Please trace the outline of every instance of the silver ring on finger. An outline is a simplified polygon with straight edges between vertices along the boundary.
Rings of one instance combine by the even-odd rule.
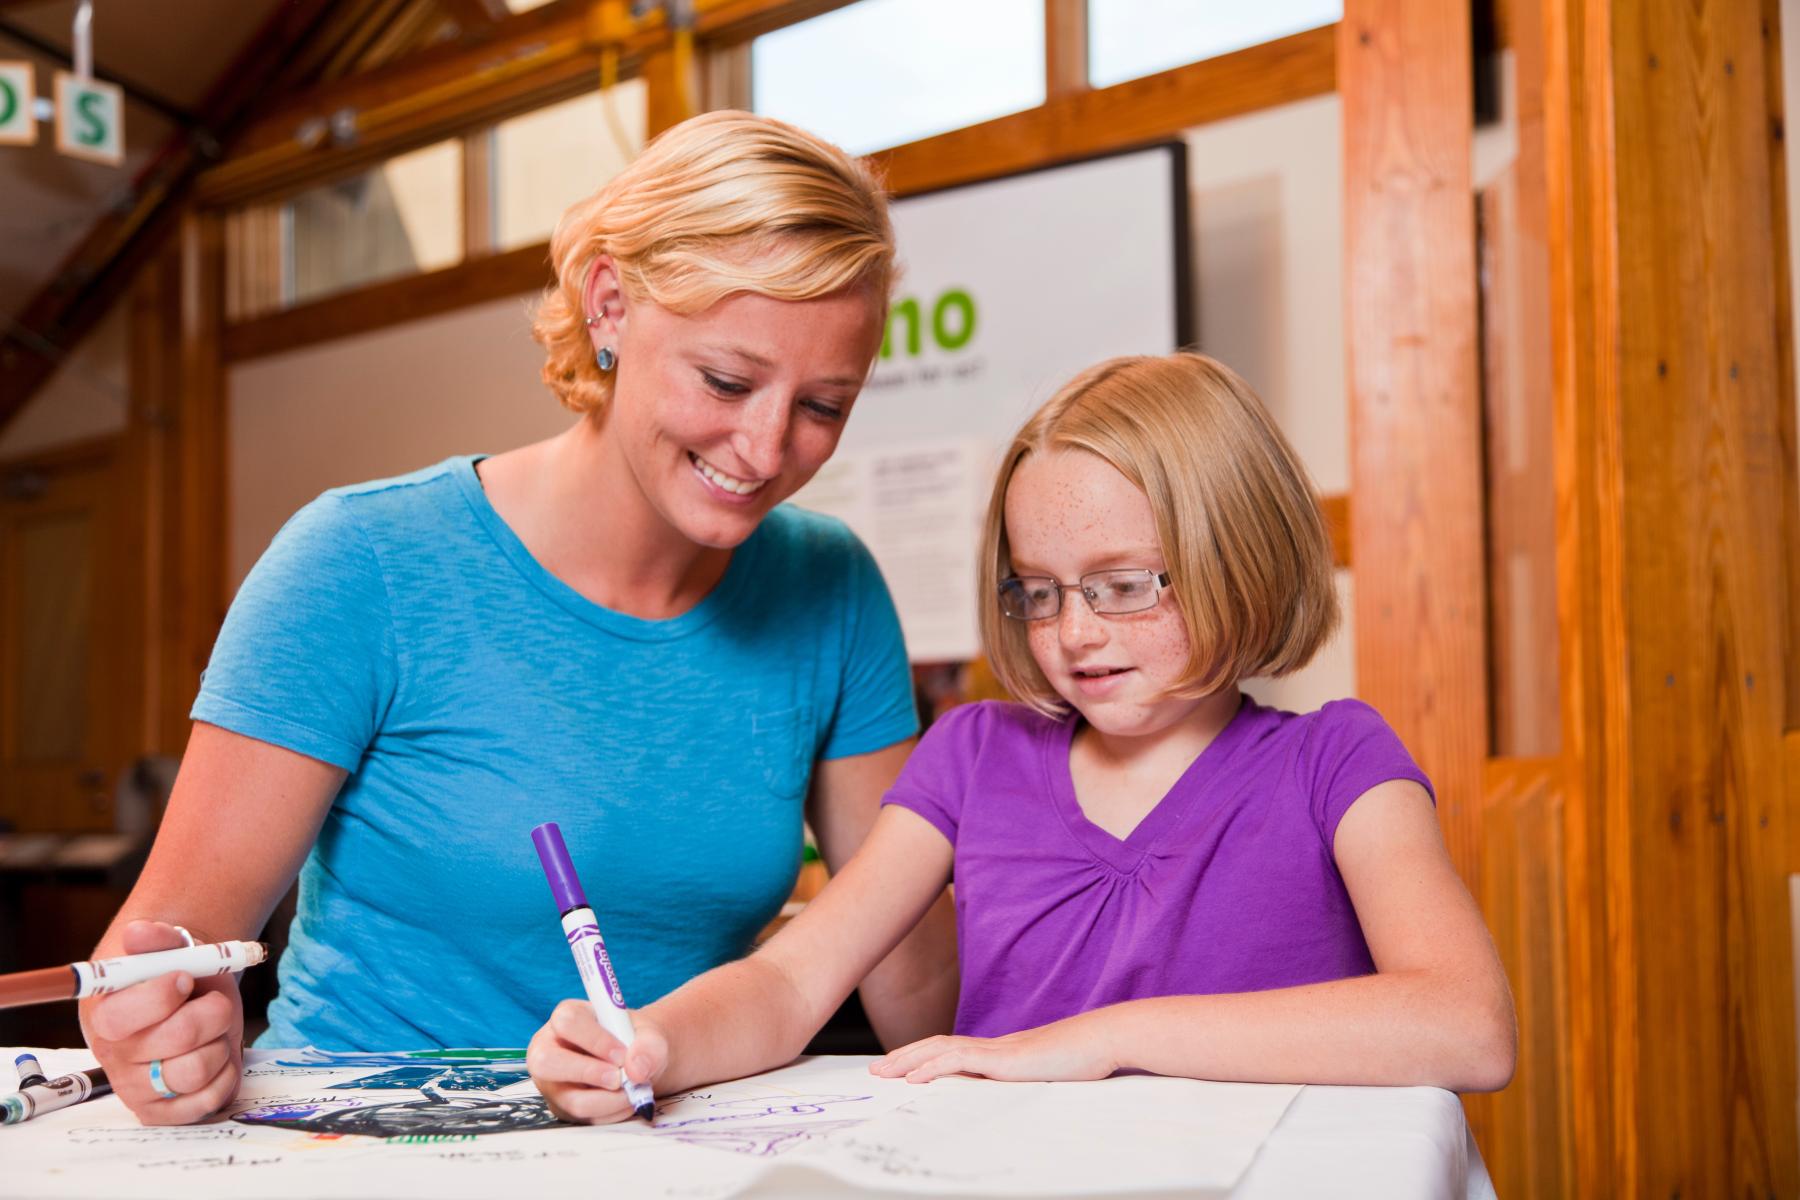
[[[163,1099],[174,1099],[181,1094],[168,1086],[164,1074],[163,1060],[159,1058],[151,1061],[149,1065],[149,1080],[154,1091]]]

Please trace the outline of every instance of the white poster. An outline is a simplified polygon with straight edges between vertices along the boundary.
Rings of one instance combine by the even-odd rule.
[[[978,653],[974,558],[996,461],[1024,419],[1081,369],[1119,354],[1166,354],[1181,346],[1186,216],[1184,146],[1160,146],[900,200],[892,205],[902,268],[881,356],[846,428],[836,458],[794,502],[842,517],[871,548],[895,596],[913,661],[967,660]]]
[[[896,450],[840,450],[794,499],[798,505],[838,517],[855,529],[878,562],[897,606],[910,659],[916,662],[964,661],[979,653],[975,624],[977,553],[992,467],[992,448],[979,438],[948,438],[935,441],[916,441]]]

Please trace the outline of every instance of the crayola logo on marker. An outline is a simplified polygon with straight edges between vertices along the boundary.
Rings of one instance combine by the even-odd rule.
[[[596,961],[602,972],[602,976],[606,983],[609,996],[615,1007],[624,1009],[625,1003],[608,954],[602,942],[596,941],[594,948]]]
[[[566,937],[569,944],[574,947],[585,941],[591,941],[594,949],[594,964],[613,1004],[620,1009],[625,1009],[625,1002],[607,951],[596,924],[590,922],[566,929]],[[578,966],[580,961],[578,952]]]

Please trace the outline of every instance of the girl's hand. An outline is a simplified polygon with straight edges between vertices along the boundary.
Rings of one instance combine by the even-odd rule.
[[[871,1073],[888,1078],[903,1076],[910,1083],[924,1083],[943,1075],[960,1073],[1007,1081],[1057,1081],[1102,1079],[1118,1068],[1103,1038],[1099,1037],[1093,1023],[1078,1017],[996,1038],[934,1036],[897,1049],[870,1065]]]
[[[195,1122],[220,1110],[236,1095],[242,1076],[242,1003],[235,974],[196,979],[184,972],[149,979],[113,993],[81,1001],[81,1020],[88,1045],[102,1066],[115,1093],[144,1125],[177,1125]],[[122,948],[127,955],[172,949],[188,944],[175,927],[159,921],[133,921],[121,931]],[[156,1090],[151,1079],[151,1063],[158,1062],[165,1091],[176,1093],[172,1099]]]
[[[601,1027],[589,1000],[568,998],[559,1004],[546,1024],[531,1038],[526,1061],[533,1080],[554,1114],[563,1121],[594,1124],[615,1123],[634,1115],[622,1089],[622,1076],[636,1083],[653,1083],[668,1064],[668,1040],[661,1027],[640,1013],[632,1014],[635,1038],[629,1049]]]

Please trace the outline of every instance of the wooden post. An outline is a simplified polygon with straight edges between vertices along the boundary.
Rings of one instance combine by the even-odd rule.
[[[131,405],[122,478],[134,494],[144,548],[140,605],[146,646],[143,721],[137,740],[143,752],[180,754],[187,740],[189,710],[229,599],[225,577],[226,519],[225,389],[220,354],[223,291],[222,218],[216,214],[187,212],[180,219],[180,229],[136,280],[132,298]]]
[[[1350,0],[1338,30],[1338,78],[1344,121],[1346,320],[1351,408],[1352,544],[1357,567],[1355,606],[1359,693],[1386,716],[1433,779],[1451,853],[1472,889],[1479,890],[1479,775],[1487,741],[1481,505],[1482,457],[1477,369],[1475,248],[1470,172],[1472,110],[1467,9],[1423,0]]]
[[[1482,768],[1488,745],[1481,427],[1477,340],[1477,292],[1471,162],[1473,110],[1468,9],[1431,0],[1348,0],[1337,33],[1337,80],[1342,105],[1346,314],[1351,426],[1352,540],[1356,568],[1354,621],[1359,695],[1386,716],[1435,783],[1439,814],[1452,857],[1473,894],[1482,896]],[[1486,1141],[1487,1103],[1469,1107],[1479,1141]]]
[[[1796,503],[1784,453],[1781,313],[1765,74],[1776,61],[1756,5],[1644,5],[1603,0],[1546,0],[1546,96],[1556,396],[1560,603],[1565,640],[1564,740],[1572,793],[1567,808],[1575,1188],[1578,1194],[1792,1196],[1797,1190],[1792,962],[1785,875],[1791,786],[1782,769],[1789,591],[1782,540]]]
[[[1089,90],[1087,27],[1088,23],[1087,0],[1045,0],[1046,100]]]

